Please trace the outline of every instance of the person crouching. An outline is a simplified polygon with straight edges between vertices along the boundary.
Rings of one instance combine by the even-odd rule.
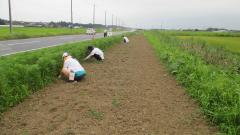
[[[61,72],[64,77],[69,78],[67,79],[71,82],[75,81],[79,81],[83,79],[86,74],[86,71],[85,70],[79,62],[79,61],[71,56],[70,56],[66,51],[63,55],[64,64]]]
[[[88,46],[88,50],[89,54],[88,52],[89,55],[83,60],[87,60],[92,57],[93,57],[97,60],[99,61],[103,61],[104,59],[104,55],[103,51],[98,48],[92,46]]]
[[[129,43],[129,39],[125,36],[123,34],[122,38],[123,36],[123,41],[126,45],[127,44]]]

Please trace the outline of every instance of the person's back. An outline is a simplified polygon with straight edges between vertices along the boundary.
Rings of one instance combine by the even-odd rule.
[[[71,57],[67,59],[64,63],[64,67],[74,72],[82,71],[86,71],[84,69],[79,62],[75,59]]]
[[[94,48],[92,52],[95,54],[99,55],[103,61],[104,58],[104,54],[103,51],[98,48]]]
[[[125,36],[123,36],[124,42],[125,43],[129,43],[129,39]]]
[[[69,81],[79,81],[86,75],[86,71],[85,70],[82,66],[77,59],[73,58],[68,53],[64,53],[63,56],[64,64],[62,70],[62,75],[65,75],[63,76],[68,77]]]

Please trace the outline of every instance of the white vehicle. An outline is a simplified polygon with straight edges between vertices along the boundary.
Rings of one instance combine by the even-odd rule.
[[[86,34],[89,35],[95,35],[96,33],[95,29],[91,28],[89,28],[86,30]]]
[[[112,28],[110,28],[107,32],[107,36],[109,37],[113,35]]]
[[[109,37],[113,35],[111,31],[110,31],[108,32],[107,33],[108,38]]]

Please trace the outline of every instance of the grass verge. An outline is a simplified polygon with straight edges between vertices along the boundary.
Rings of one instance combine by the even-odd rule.
[[[211,37],[207,36],[178,36],[178,38],[183,39],[200,40],[205,41],[207,45],[209,45],[217,47],[222,47],[228,50],[236,53],[240,53],[240,37],[219,37],[209,36]]]
[[[55,36],[62,35],[70,35],[79,34],[83,34],[87,31],[86,30],[85,28],[74,29],[66,28],[47,28],[29,27],[25,27],[21,28],[13,28],[13,33],[10,33],[8,28],[0,28],[0,40],[20,39],[32,38],[39,37]],[[97,29],[97,32],[103,32],[103,29]]]
[[[198,101],[201,107],[204,114],[214,123],[218,125],[221,131],[230,135],[236,135],[240,134],[240,78],[239,74],[236,74],[220,68],[211,64],[209,64],[196,54],[191,53],[187,50],[183,50],[180,46],[179,41],[175,38],[173,38],[167,34],[163,34],[158,32],[148,31],[144,33],[144,34],[155,50],[157,55],[167,66],[170,72],[176,77],[177,81],[185,87],[187,91],[194,99]]]

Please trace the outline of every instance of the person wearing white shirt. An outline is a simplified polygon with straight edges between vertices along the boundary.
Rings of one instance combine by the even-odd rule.
[[[126,36],[122,36],[123,38],[124,43],[127,44],[129,43],[129,40]]]
[[[104,37],[107,37],[108,34],[106,33],[108,33],[106,29],[104,31]]]
[[[66,52],[63,55],[63,57],[64,63],[61,74],[63,75],[69,79],[69,81],[79,81],[84,78],[85,74],[86,76],[86,72],[85,70],[82,66],[77,59],[73,58]]]
[[[104,60],[104,55],[103,51],[98,48],[92,46],[88,46],[89,55],[83,60],[87,60],[92,57],[93,57],[97,60],[100,61]]]

